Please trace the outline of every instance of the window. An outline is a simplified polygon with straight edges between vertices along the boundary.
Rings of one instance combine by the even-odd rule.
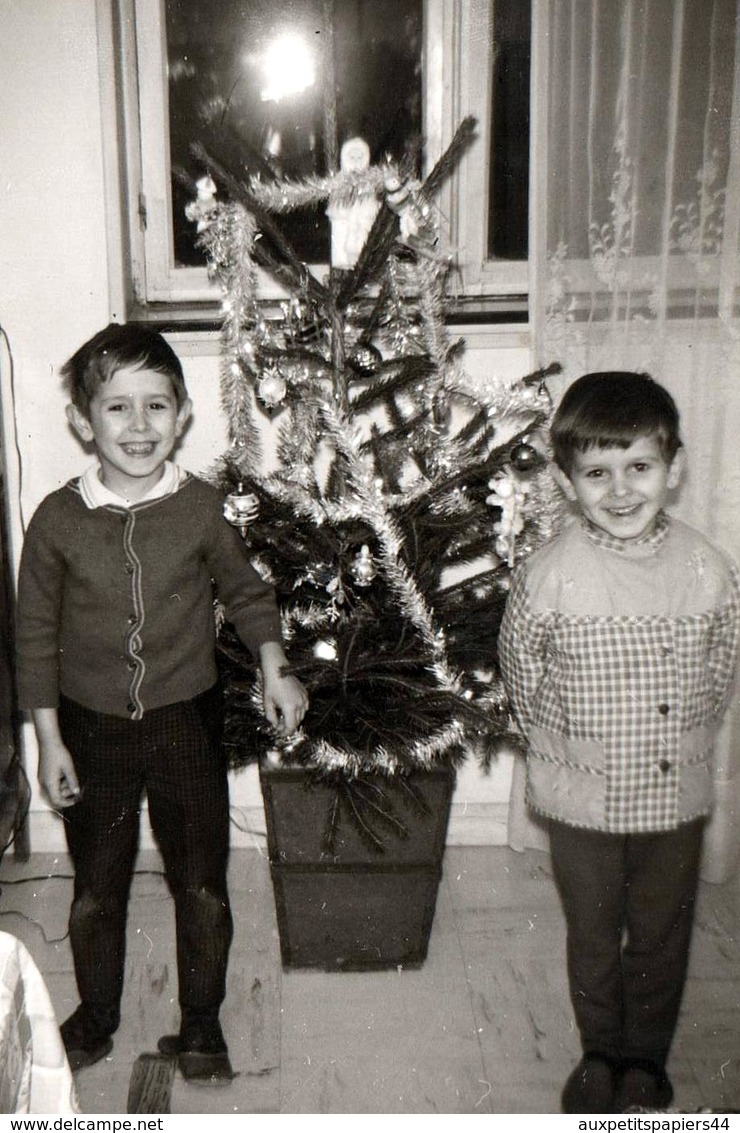
[[[166,0],[164,9],[167,62],[171,169],[185,168],[196,177],[203,174],[189,154],[189,145],[203,134],[213,138],[219,151],[235,149],[234,164],[262,177],[323,178],[337,161],[333,149],[334,134],[343,139],[361,135],[368,144],[373,161],[387,153],[408,159],[413,172],[418,175],[422,117],[421,43],[423,23],[423,0],[348,0],[335,5],[331,42],[327,45],[321,0],[308,0],[296,7],[295,0],[236,2],[232,0]],[[330,244],[329,222],[323,209],[303,209],[285,215],[281,227],[306,263],[327,263]],[[173,181],[173,253],[176,267],[202,265],[205,260],[195,241],[195,230],[183,212],[190,195],[176,177]],[[323,95],[329,85],[337,91],[331,107]],[[325,123],[329,112],[336,119],[336,128]]]
[[[189,149],[195,140],[242,175],[322,178],[335,161],[332,138],[365,137],[374,163],[389,154],[422,177],[447,146],[461,118],[472,113],[478,119],[478,136],[438,198],[442,223],[458,256],[450,291],[464,306],[522,311],[527,302],[530,0],[300,0],[116,0],[113,26],[125,143],[126,227],[130,248],[130,312],[140,317],[214,315],[218,300],[184,208],[192,193],[185,179],[201,173]],[[281,227],[315,271],[328,262],[329,227],[322,208],[282,217]],[[266,277],[260,282],[266,300],[279,297],[275,283]]]

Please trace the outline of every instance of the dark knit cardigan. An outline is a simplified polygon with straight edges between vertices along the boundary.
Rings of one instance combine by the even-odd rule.
[[[251,565],[242,539],[223,517],[221,493],[201,480],[189,475],[176,493],[130,506],[86,507],[76,479],[46,497],[33,516],[24,541],[19,578],[17,642],[19,703],[22,708],[57,707],[60,693],[92,710],[138,720],[146,710],[192,698],[216,682],[214,597],[218,598],[246,647],[257,657],[262,643],[281,640],[280,620],[273,591]]]

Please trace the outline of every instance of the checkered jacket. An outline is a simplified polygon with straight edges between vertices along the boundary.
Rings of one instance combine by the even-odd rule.
[[[516,718],[528,741],[527,802],[537,812],[572,825],[616,833],[656,832],[670,829],[710,811],[712,800],[712,748],[731,689],[737,654],[740,620],[740,589],[736,567],[697,531],[664,515],[646,540],[633,544],[613,539],[584,522],[571,524],[515,571],[499,639],[499,660]]]

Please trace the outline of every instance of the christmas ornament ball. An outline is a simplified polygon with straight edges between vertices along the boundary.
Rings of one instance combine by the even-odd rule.
[[[266,372],[259,380],[257,388],[257,398],[268,408],[274,408],[282,403],[287,393],[287,387],[286,382],[279,370],[275,368]]]
[[[329,661],[337,660],[338,652],[336,642],[332,639],[320,639],[314,643],[312,653],[317,659]]]
[[[243,491],[240,485],[238,490],[227,495],[224,502],[223,509],[224,516],[231,525],[239,527],[246,527],[255,521],[259,513],[260,507],[260,502],[257,496],[253,493]]]
[[[362,376],[370,376],[375,373],[379,365],[382,361],[382,356],[379,350],[371,344],[357,344],[351,352],[348,359],[350,367],[357,373]]]
[[[513,467],[519,472],[527,472],[532,470],[538,466],[541,462],[541,458],[536,448],[530,444],[524,442],[520,442],[511,449],[510,456],[510,461]]]

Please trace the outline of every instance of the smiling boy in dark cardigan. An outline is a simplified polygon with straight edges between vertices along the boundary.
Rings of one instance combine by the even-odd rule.
[[[289,734],[299,726],[308,705],[304,688],[283,670],[286,663],[275,596],[251,565],[242,539],[223,517],[221,493],[169,461],[191,413],[181,364],[164,337],[146,326],[110,324],[81,347],[62,370],[71,398],[67,417],[82,440],[95,446],[99,463],[43,500],[27,528],[20,569],[17,644],[20,705],[32,712],[39,748],[39,782],[52,806],[64,812],[66,838],[76,874],[69,931],[81,1004],[60,1029],[73,1070],[107,1056],[120,1020],[128,895],[137,848],[142,793],[146,792],[152,829],[159,844],[175,906],[181,1027],[178,1035],[162,1037],[159,1049],[177,1055],[184,1076],[211,1081],[234,1076],[219,1019],[233,927],[226,882],[229,834],[228,772],[220,749],[221,701],[215,662],[214,586],[229,619],[262,668],[265,715],[279,733]]]

